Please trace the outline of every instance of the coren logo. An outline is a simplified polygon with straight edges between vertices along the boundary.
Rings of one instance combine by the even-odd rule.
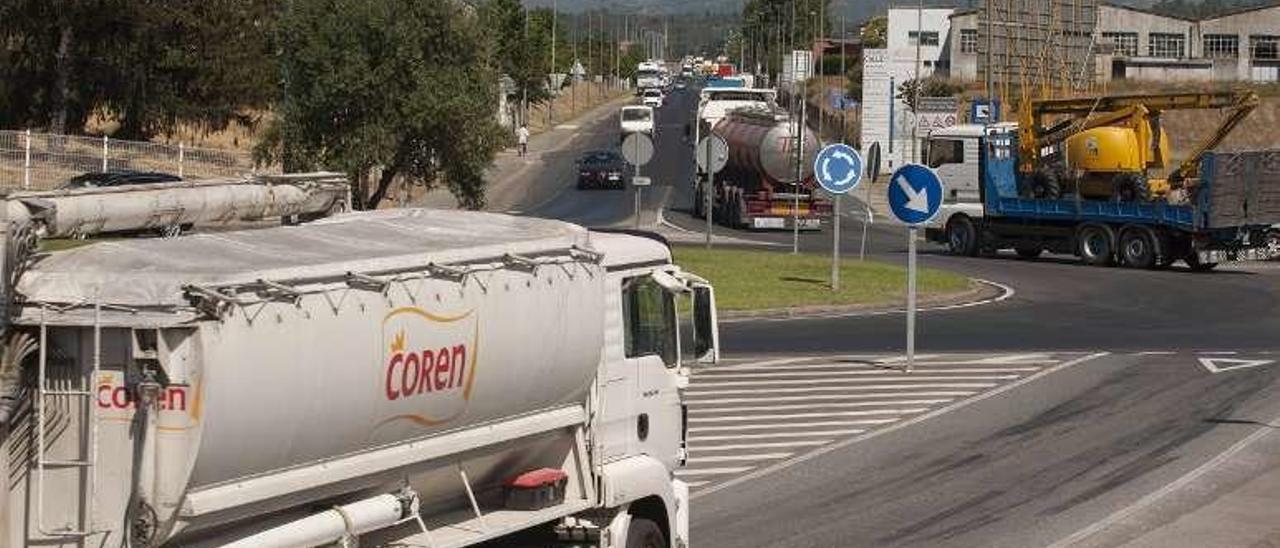
[[[435,314],[415,307],[393,309],[384,319],[382,328],[385,354],[382,361],[381,395],[400,413],[381,423],[405,420],[424,426],[433,426],[445,423],[459,416],[465,409],[473,387],[477,354],[478,322],[473,311],[451,316]]]

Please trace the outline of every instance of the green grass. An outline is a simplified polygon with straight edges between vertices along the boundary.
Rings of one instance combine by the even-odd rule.
[[[810,254],[793,255],[787,252],[732,249],[713,249],[709,252],[700,246],[676,246],[674,250],[675,262],[682,268],[710,280],[716,289],[717,307],[721,310],[756,310],[825,305],[871,305],[898,302],[904,299],[906,287],[906,268],[874,261],[843,260],[841,267],[841,291],[833,292],[830,288],[831,257]],[[967,279],[957,274],[923,267],[918,273],[917,286],[920,295],[961,292],[969,288]]]

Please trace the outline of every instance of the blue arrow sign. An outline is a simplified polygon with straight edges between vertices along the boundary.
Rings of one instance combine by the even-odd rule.
[[[855,188],[861,181],[864,163],[860,154],[850,146],[839,143],[825,146],[815,158],[814,171],[817,180],[822,187],[833,194],[844,194]]]
[[[938,213],[943,198],[943,188],[941,180],[933,170],[921,164],[904,164],[893,172],[888,185],[888,200],[892,212],[902,222],[909,225],[916,225],[927,223]]]

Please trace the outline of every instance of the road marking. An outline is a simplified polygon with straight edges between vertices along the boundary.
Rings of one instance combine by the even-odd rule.
[[[914,400],[888,401],[879,401],[844,403],[813,403],[801,405],[762,406],[748,407],[718,407],[690,409],[690,414],[694,415],[710,413],[734,413],[758,411],[774,411],[821,408],[840,408],[871,407],[889,405],[928,405],[949,402],[951,398],[946,399]],[[778,418],[770,415],[762,418]]]
[[[770,390],[770,393],[780,394],[791,393],[832,392],[846,392],[853,389],[864,390],[912,390],[924,388],[991,388],[997,386],[997,383],[941,383],[919,384],[887,384],[856,386],[821,387],[799,388],[781,388]],[[686,396],[716,395],[731,394],[753,394],[758,390],[746,389],[708,390],[696,390],[692,387],[686,391]]]
[[[690,457],[686,462],[690,463],[723,462],[742,461],[775,460],[791,456],[793,453],[787,452],[782,453],[765,453],[757,454],[729,455],[702,457]]]
[[[880,415],[898,415],[918,413],[927,410],[927,408],[898,408],[894,409],[830,412],[826,413],[810,413],[784,414],[764,416],[742,416],[689,418],[689,424],[696,424],[755,421],[765,417],[770,420],[782,420],[839,417],[854,417]]]
[[[1169,351],[1146,351],[1140,352],[1137,354],[1143,356],[1166,355],[1175,355],[1177,352]]]
[[[1199,352],[1199,354],[1206,355],[1234,355],[1239,353],[1236,351],[1206,351],[1204,352]]]
[[[696,450],[698,447],[696,443],[702,441],[714,441],[760,439],[791,438],[802,438],[823,436],[827,437],[836,436],[857,435],[867,431],[864,429],[846,429],[842,430],[831,430],[807,432],[774,433],[762,434],[746,434],[715,436],[701,436],[691,441],[691,447]]]
[[[895,377],[891,379],[879,378],[836,378],[772,380],[750,381],[700,382],[694,381],[690,387],[709,387],[713,388],[730,387],[763,386],[769,387],[780,386],[851,384],[874,382],[904,382],[963,381],[974,381],[1007,380],[1019,378],[1019,375],[973,375],[931,376],[912,374],[905,374],[897,372]]]
[[[1115,512],[1085,528],[1048,546],[1047,548],[1062,548],[1075,545],[1089,537],[1115,524],[1126,520],[1136,513],[1150,506],[1171,493],[1189,484],[1225,462],[1233,456],[1273,431],[1274,427],[1269,425],[1280,421],[1280,415],[1273,419],[1233,445],[1223,452],[1172,482],[1145,496],[1127,507]]]
[[[800,447],[821,445],[832,440],[829,439],[822,439],[820,440],[801,440],[785,442],[747,444],[716,445],[710,446],[697,446],[689,447],[690,453],[701,453],[713,451],[734,450],[747,450]]]
[[[775,366],[755,366],[741,365],[698,370],[701,375],[712,376],[719,376],[732,375],[744,371],[800,371],[811,370],[848,369],[857,368],[861,369],[877,367],[886,368],[883,364],[868,361],[862,363],[834,362],[815,364]],[[972,365],[966,362],[933,362],[931,363],[916,363],[915,368],[931,369],[938,372],[959,371],[990,371],[994,372],[1009,371],[1033,371],[1043,367],[1031,367],[1029,363],[1027,367],[1014,366],[994,368],[982,368],[954,367]],[[1056,361],[1047,361],[1037,365],[1047,366],[1059,363]],[[883,369],[890,372],[903,373],[896,369]],[[943,367],[951,367],[948,369],[940,369]]]
[[[696,475],[719,475],[740,473],[751,469],[753,467],[747,466],[745,467],[729,467],[715,468],[693,469],[681,469],[676,471],[675,475],[682,477]]]
[[[1000,395],[1034,381],[1071,367],[1109,355],[1109,352],[1098,352],[1058,364],[976,396],[918,415],[883,428],[879,428],[835,443],[823,446],[802,454],[731,479],[692,494],[690,498],[695,499],[773,473],[863,441],[894,432],[918,423],[955,411]]]
[[[827,421],[800,423],[752,425],[718,426],[691,427],[687,430],[691,433],[698,432],[717,432],[759,430],[790,429],[796,429],[813,427],[871,425],[887,424],[900,420],[896,418],[889,419],[865,419],[842,421]]]
[[[806,372],[790,371],[791,367],[786,371],[751,373],[742,373],[734,372],[718,373],[706,372],[700,376],[705,379],[742,378],[746,379],[759,378],[779,378],[823,376],[827,378],[846,376],[916,375],[914,374],[905,374],[900,370],[878,369],[862,369],[843,371],[828,371]],[[1012,372],[1032,372],[1041,369],[1037,367],[1016,367],[1014,368],[975,368],[940,370],[935,369],[928,372],[930,374],[965,373],[985,373],[990,374]]]
[[[952,398],[970,395],[976,393],[972,391],[936,391],[934,392],[913,392],[890,394],[839,394],[804,396],[792,396],[761,398],[739,398],[701,399],[697,400],[697,405],[746,403],[783,402],[814,402],[813,406],[821,406],[826,404],[819,403],[815,400],[840,400],[881,398],[887,396],[910,397],[941,397],[946,396]]]
[[[978,364],[1015,364],[1024,363],[1029,361],[1038,362],[1043,362],[1049,358],[1048,354],[1040,353],[1034,353],[1030,354],[1026,354],[999,356],[974,360],[967,363]]]
[[[1251,368],[1275,363],[1275,360],[1266,359],[1264,360],[1257,360],[1226,358],[1199,358],[1199,363],[1212,373],[1218,373],[1233,370]]]

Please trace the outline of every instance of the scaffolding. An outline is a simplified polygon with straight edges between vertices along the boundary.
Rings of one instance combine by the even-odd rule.
[[[984,0],[978,12],[978,71],[985,75],[991,88],[988,93],[1003,99],[1006,105],[1012,102],[1075,96],[1095,91],[1096,74],[1095,59],[1098,0]]]

